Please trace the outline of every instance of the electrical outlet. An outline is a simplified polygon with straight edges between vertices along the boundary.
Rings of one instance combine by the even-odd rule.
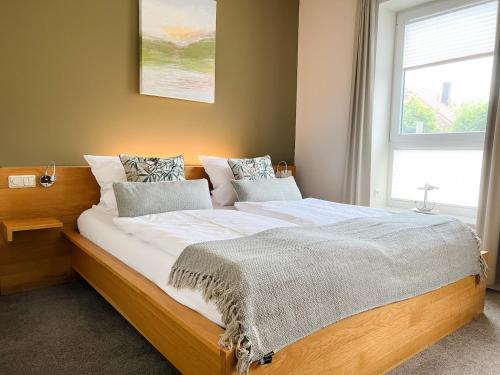
[[[9,184],[9,188],[27,188],[36,187],[36,176],[34,175],[17,175],[15,176],[9,176],[8,179]]]

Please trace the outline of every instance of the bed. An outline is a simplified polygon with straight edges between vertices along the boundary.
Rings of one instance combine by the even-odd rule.
[[[126,259],[120,259],[104,248],[106,244],[97,238],[88,239],[76,230],[76,220],[84,210],[96,203],[98,187],[93,180],[88,168],[61,167],[59,171],[59,179],[53,190],[20,192],[23,196],[12,209],[27,215],[35,209],[49,215],[59,216],[65,222],[64,236],[71,244],[71,266],[84,278],[175,366],[184,374],[234,374],[235,352],[221,348],[218,344],[219,336],[223,331],[215,315],[211,318],[196,311],[197,307],[189,308],[172,297],[157,285],[152,274],[147,276],[126,264]],[[452,284],[414,298],[394,303],[361,313],[333,324],[290,345],[277,353],[270,365],[256,365],[251,368],[251,374],[319,374],[323,373],[354,374],[376,374],[385,372],[467,323],[483,312],[485,287],[476,276],[469,276]],[[205,176],[201,167],[186,167],[187,178],[197,178]],[[83,191],[89,192],[78,196],[71,193]],[[29,168],[23,168],[21,173],[30,174]],[[16,170],[11,168],[5,173],[16,174]],[[199,310],[208,306],[198,306]]]

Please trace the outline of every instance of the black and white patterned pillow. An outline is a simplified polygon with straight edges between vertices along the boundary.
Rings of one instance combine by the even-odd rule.
[[[236,180],[251,180],[270,179],[275,178],[275,175],[270,155],[248,159],[228,159],[228,163],[231,169]]]
[[[119,156],[125,171],[128,182],[150,182],[173,181],[180,181],[185,180],[184,171],[184,158],[182,155],[168,158],[144,157],[122,154]]]

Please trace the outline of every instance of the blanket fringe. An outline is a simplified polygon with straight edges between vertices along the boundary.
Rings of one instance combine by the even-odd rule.
[[[483,255],[481,254],[479,255],[479,259],[480,267],[481,271],[479,277],[480,275],[480,281],[482,282],[486,282],[487,277],[488,273],[488,266],[486,261]]]
[[[234,297],[234,292],[228,284],[211,276],[193,272],[183,269],[177,268],[173,268],[170,275],[169,284],[176,288],[188,288],[200,290],[205,300],[214,302],[218,310],[222,316],[222,320],[226,326],[224,333],[220,335],[219,345],[230,350],[236,345],[235,352],[237,359],[236,371],[240,374],[248,374],[250,366],[252,362],[252,344],[245,332],[241,319],[242,310]]]
[[[479,254],[479,258],[480,272],[479,276],[480,282],[486,282],[486,280],[488,272],[488,266],[486,261],[481,252],[482,246],[482,241],[477,234],[475,230],[474,230],[468,226],[477,243],[477,247]]]

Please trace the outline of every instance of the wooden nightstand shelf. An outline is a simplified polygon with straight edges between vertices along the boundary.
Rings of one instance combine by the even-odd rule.
[[[14,232],[27,231],[39,230],[44,229],[55,229],[63,227],[63,223],[57,219],[50,217],[45,218],[18,219],[10,219],[2,221],[2,226],[4,235],[7,242],[12,242],[13,238]]]
[[[54,285],[74,280],[76,275],[71,268],[69,243],[60,235],[64,225],[62,221],[52,217],[37,217],[39,218],[5,219],[0,223],[1,228],[0,243],[0,295],[8,294],[43,287]]]

